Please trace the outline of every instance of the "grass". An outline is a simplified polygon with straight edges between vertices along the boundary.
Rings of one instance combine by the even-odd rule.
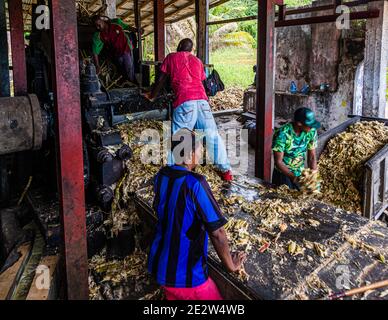
[[[256,63],[256,49],[250,48],[223,48],[210,53],[210,63],[213,64],[220,75],[226,87],[235,86],[246,88],[253,83],[254,77],[253,67]]]

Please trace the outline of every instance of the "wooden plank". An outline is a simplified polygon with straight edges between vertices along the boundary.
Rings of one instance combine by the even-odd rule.
[[[32,246],[30,242],[25,244],[24,244],[19,247],[18,251],[21,255],[17,262],[1,274],[0,275],[0,300],[8,300],[10,296],[11,296],[16,284],[17,284],[18,280],[22,273],[23,269],[29,258]]]
[[[59,262],[59,256],[57,255],[55,256],[49,256],[42,258],[42,259],[39,265],[42,266],[47,267],[49,272],[49,279],[50,279],[48,288],[38,288],[37,283],[39,283],[39,278],[43,274],[35,274],[35,276],[28,294],[26,300],[49,300],[55,298],[57,289],[56,286],[56,277],[58,276],[57,269]]]

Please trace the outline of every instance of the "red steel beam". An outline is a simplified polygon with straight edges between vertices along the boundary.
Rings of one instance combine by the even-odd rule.
[[[283,10],[286,12],[282,13],[279,5],[279,12],[275,12],[275,16],[279,16],[279,14],[283,14],[286,16],[299,14],[306,13],[310,13],[331,10],[336,10],[336,7],[332,4],[328,5],[322,5],[322,6],[291,9]],[[254,16],[250,16],[238,18],[228,19],[217,21],[211,21],[206,24],[210,25],[217,25],[230,23],[235,22],[249,21],[253,20],[257,20],[257,15],[252,15]],[[372,0],[356,0],[358,1],[344,2],[343,4],[351,8],[359,6],[368,4]]]
[[[269,182],[272,177],[272,139],[273,131],[274,75],[274,58],[275,8],[274,3],[270,0],[259,0],[258,13],[258,69],[256,118],[257,138],[255,173],[257,177]]]
[[[5,0],[0,0],[0,97],[6,97],[10,96],[10,86],[9,65],[9,61],[8,59],[9,55],[8,50],[7,27],[6,8],[5,4]]]
[[[14,92],[15,96],[27,94],[27,80],[26,59],[25,54],[24,35],[23,14],[22,1],[18,0],[9,0],[8,4],[10,27],[11,46],[12,54],[13,79],[14,85]]]
[[[154,41],[155,57],[155,61],[163,61],[165,57],[165,22],[164,1],[162,0],[154,0]]]
[[[57,140],[56,144],[58,164],[57,170],[63,238],[63,250],[65,262],[67,287],[67,298],[71,300],[87,300],[89,295],[88,284],[88,267],[86,233],[83,155],[81,120],[78,46],[76,0],[51,0],[51,6],[53,55],[54,61],[54,71],[53,82],[55,100]]]
[[[340,14],[335,14],[333,15],[319,16],[306,18],[286,20],[282,21],[277,21],[275,25],[278,27],[296,26],[323,23],[335,22],[340,16]],[[370,10],[366,11],[352,12],[348,15],[350,20],[356,20],[376,18],[379,17],[379,10]]]

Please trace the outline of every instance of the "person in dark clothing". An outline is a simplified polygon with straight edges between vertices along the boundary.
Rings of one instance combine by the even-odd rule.
[[[136,42],[134,42],[134,37],[127,35],[126,31],[137,31],[126,24],[120,19],[110,19],[106,17],[96,16],[94,19],[95,26],[98,31],[94,34],[92,47],[94,62],[96,67],[97,73],[100,73],[100,67],[99,56],[103,49],[107,49],[109,55],[119,66],[125,78],[134,83],[136,82],[135,76],[134,57],[133,52],[136,46]]]
[[[207,262],[208,252],[208,236],[223,264],[229,272],[238,272],[246,258],[245,253],[231,254],[224,226],[228,222],[223,216],[208,184],[205,177],[193,171],[202,158],[203,147],[196,134],[188,129],[181,129],[172,137],[175,165],[162,168],[156,176],[154,186],[155,190],[154,209],[158,217],[158,223],[149,256],[148,267],[149,271],[163,288],[168,300],[218,300],[222,298],[213,280],[209,278]]]

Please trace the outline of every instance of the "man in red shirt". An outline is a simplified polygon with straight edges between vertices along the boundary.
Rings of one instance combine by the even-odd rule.
[[[174,135],[179,130],[185,128],[192,130],[196,129],[203,130],[206,136],[206,143],[210,159],[216,166],[219,170],[219,174],[225,181],[229,181],[233,180],[230,163],[228,159],[225,146],[218,132],[217,126],[210,107],[203,83],[206,78],[204,67],[201,61],[191,53],[193,49],[193,43],[191,39],[185,39],[180,42],[176,53],[169,54],[165,59],[160,69],[160,74],[158,82],[154,89],[151,93],[146,93],[145,97],[152,101],[154,100],[169,78],[171,82],[176,98],[173,105],[174,108],[172,130]]]
[[[126,79],[132,82],[136,82],[135,77],[133,51],[135,44],[132,43],[124,31],[134,30],[130,26],[126,24],[120,19],[110,19],[106,17],[96,16],[94,19],[95,26],[98,31],[94,35],[92,48],[94,61],[96,66],[97,73],[100,73],[99,55],[104,48],[107,49],[109,56],[117,62]]]

